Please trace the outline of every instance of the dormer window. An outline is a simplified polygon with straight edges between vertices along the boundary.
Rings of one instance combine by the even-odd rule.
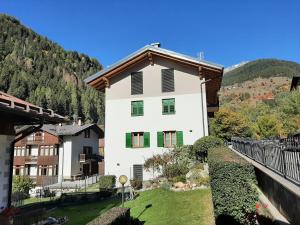
[[[132,95],[143,94],[143,73],[141,72],[134,72],[132,73],[131,74],[131,93]]]

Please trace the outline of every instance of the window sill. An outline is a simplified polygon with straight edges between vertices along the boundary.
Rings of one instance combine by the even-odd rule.
[[[140,117],[145,115],[131,115],[131,117]]]
[[[173,112],[175,113],[162,113],[162,115],[175,115],[177,113]]]

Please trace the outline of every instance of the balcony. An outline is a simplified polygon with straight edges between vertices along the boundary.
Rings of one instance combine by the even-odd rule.
[[[90,160],[95,161],[99,161],[103,158],[99,155],[93,154],[79,154],[79,162],[81,163],[85,163],[89,161]]]
[[[42,136],[29,136],[29,137],[22,139],[21,142],[23,144],[40,144],[44,143],[44,137]]]
[[[38,157],[36,156],[26,156],[25,159],[25,164],[37,164],[37,161]]]

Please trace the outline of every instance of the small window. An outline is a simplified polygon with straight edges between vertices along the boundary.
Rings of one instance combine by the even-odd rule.
[[[142,132],[136,132],[132,133],[132,147],[135,148],[139,148],[144,147],[144,133]]]
[[[47,166],[41,166],[41,174],[42,176],[46,176],[47,174]]]
[[[88,146],[84,146],[83,149],[83,154],[90,155],[92,154],[92,147]]]
[[[143,94],[143,73],[141,72],[134,72],[132,73],[131,74],[131,93],[132,95]]]
[[[86,138],[90,138],[90,129],[86,129],[85,131],[84,129],[84,137]]]
[[[174,84],[174,69],[163,69],[161,70],[162,82],[162,92],[173,92],[175,91]]]
[[[20,175],[20,167],[16,167],[15,170],[15,174],[16,176]]]
[[[165,131],[164,134],[164,147],[172,147],[176,146],[176,131]]]
[[[162,114],[175,114],[175,99],[173,98],[171,99],[163,99],[162,102]]]
[[[133,165],[133,179],[136,180],[141,180],[142,182],[143,178],[143,165]]]
[[[143,116],[144,114],[144,106],[143,101],[132,101],[131,104],[131,116]]]

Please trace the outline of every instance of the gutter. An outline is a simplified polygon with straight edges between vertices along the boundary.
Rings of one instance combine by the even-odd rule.
[[[41,120],[39,125],[36,127],[32,127],[32,128],[27,130],[27,131],[23,133],[21,132],[22,135],[11,142],[10,151],[10,160],[9,175],[9,184],[8,195],[8,199],[7,206],[10,207],[11,207],[12,188],[13,176],[13,170],[14,152],[14,147],[15,143],[27,136],[35,132],[41,128],[44,124],[44,120]],[[21,133],[17,133],[16,136],[20,134]]]
[[[211,81],[211,79],[209,79],[200,83],[201,99],[202,120],[202,124],[203,132],[204,136],[206,136],[205,127],[205,123],[204,108],[204,103],[203,94],[203,90],[202,86],[203,87],[202,85],[207,83]],[[208,132],[207,130],[207,134],[208,136]],[[207,105],[206,106],[207,108]]]

